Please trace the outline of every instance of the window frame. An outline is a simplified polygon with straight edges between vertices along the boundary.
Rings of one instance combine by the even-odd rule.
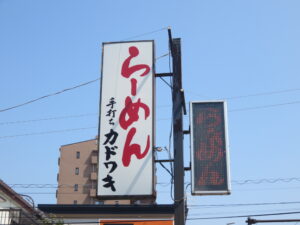
[[[79,175],[80,171],[79,172],[79,167],[76,167],[75,170],[75,175]]]

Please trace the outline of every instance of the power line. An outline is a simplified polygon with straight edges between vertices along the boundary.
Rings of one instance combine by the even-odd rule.
[[[54,120],[61,119],[74,118],[88,116],[97,115],[97,113],[91,113],[87,114],[83,114],[67,116],[55,117],[44,118],[27,120],[16,121],[0,122],[0,126],[3,125],[8,125],[22,123],[38,122],[39,121]],[[295,104],[299,104],[300,102],[300,101],[296,101],[292,102],[281,103],[277,104],[269,105],[256,106],[252,107],[242,108],[237,109],[229,110],[229,112],[246,111],[258,109],[268,108],[280,106]],[[156,108],[171,107],[171,105],[170,105],[161,105]],[[172,119],[170,118],[160,118],[162,119],[157,119],[157,121],[168,120]]]
[[[63,116],[51,117],[41,118],[25,120],[14,121],[0,122],[0,126],[7,125],[20,124],[24,123],[28,123],[44,121],[60,120],[62,119],[79,118],[83,117],[94,116],[98,115],[98,113],[87,113],[85,114],[79,114]],[[157,121],[170,120],[168,119],[170,118],[160,118],[158,119],[155,120]],[[159,108],[158,106],[157,108]]]
[[[56,130],[39,132],[31,133],[19,134],[3,136],[0,136],[0,139],[14,138],[28,136],[43,135],[57,133],[62,133],[74,131],[84,130],[97,128],[99,127],[94,126],[93,127],[89,127],[77,128],[68,129]],[[34,120],[22,121],[20,122],[32,122],[45,120],[49,120],[62,119],[62,117],[58,118],[47,118]],[[168,120],[164,118],[163,118],[162,119],[158,119],[155,121]],[[8,122],[8,124],[16,123],[19,121],[14,121],[16,122]],[[82,117],[83,115],[81,116],[74,116],[73,118],[78,117]],[[71,117],[64,117],[67,118],[72,118],[72,115]],[[85,117],[87,115],[86,113]],[[91,113],[90,115],[92,115]]]
[[[244,180],[242,181],[234,180],[231,182],[240,185],[249,184],[253,184],[270,183],[276,183],[280,182],[289,183],[295,181],[300,182],[300,177],[294,177],[290,178],[266,178],[255,180]]]
[[[289,178],[265,178],[253,180],[252,179],[242,180],[232,180],[231,182],[234,184],[238,185],[255,184],[272,183],[280,183],[278,182],[288,183],[296,181],[296,182],[300,182],[300,177],[293,177]],[[189,183],[190,182],[185,182],[185,184]]]
[[[8,185],[12,188],[55,188],[72,187],[75,185],[73,184],[59,184],[61,185],[53,184],[10,184]],[[92,187],[92,185],[90,184],[78,184],[80,188],[81,187]],[[165,184],[160,182],[159,182],[155,184],[161,185],[159,184]]]
[[[62,90],[58,91],[54,93],[48,94],[41,97],[35,98],[37,99],[30,100],[28,101],[17,105],[2,109],[0,109],[0,112],[4,112],[7,111],[27,105],[43,99],[57,95],[61,94],[65,92],[69,91],[85,86],[95,82],[101,79],[99,78],[92,80],[69,88],[66,88]]]
[[[168,29],[168,27],[162,27],[162,28],[155,30],[147,32],[137,35],[126,38],[121,40],[122,41],[130,40],[136,38],[143,36],[149,35],[155,33],[159,33],[157,32],[163,31]]]
[[[100,78],[96,78],[98,79],[93,80],[77,85],[73,87],[67,88],[57,92],[45,95],[46,96],[39,97],[35,99],[33,99],[23,103],[10,107],[2,109],[0,109],[0,112],[8,111],[13,109],[18,108],[22,106],[30,104],[43,99],[46,98],[57,95],[64,93],[64,92],[72,90],[95,82],[99,80],[100,80]],[[158,60],[169,55],[169,53],[167,53],[165,54],[160,56],[155,59]],[[162,78],[161,79],[164,81]],[[167,84],[169,85],[168,82]]]
[[[31,133],[21,134],[5,136],[0,136],[0,139],[14,138],[19,137],[30,136],[37,135],[41,135],[57,133],[71,132],[73,131],[86,130],[98,128],[99,127],[94,126],[92,127],[75,128],[69,129],[60,130],[56,130],[41,132]]]
[[[295,190],[295,189],[299,190],[300,188],[299,186],[295,187],[289,187],[273,188],[259,188],[243,189],[237,189],[233,190],[236,192],[237,191],[243,191],[241,192],[248,191],[252,191],[250,192],[257,191],[272,191],[276,190],[274,191],[279,190]]]
[[[294,102],[289,102],[276,104],[266,105],[258,106],[243,108],[230,110],[229,112],[244,111],[254,110],[259,109],[268,108],[282,106],[286,105],[299,104],[300,102],[300,101],[292,101]]]
[[[276,213],[260,214],[245,215],[233,216],[214,217],[207,217],[191,218],[186,219],[188,220],[204,220],[217,219],[221,219],[236,218],[240,218],[253,217],[270,216],[288,215],[295,214],[300,214],[300,211],[296,211],[292,212],[288,212]]]
[[[295,101],[291,102],[287,102],[275,104],[265,105],[249,107],[243,108],[239,108],[231,110],[228,110],[228,112],[229,112],[246,111],[260,109],[275,107],[289,105],[295,104],[299,104],[300,102],[300,101]],[[163,107],[171,107],[171,105],[161,105],[160,107],[162,108]]]
[[[266,178],[254,180],[248,180],[250,179],[244,180],[239,180],[241,181],[235,180],[234,180],[231,182],[240,185],[253,184],[272,183],[284,182],[287,183],[294,181],[300,182],[300,177],[294,177],[290,178]],[[48,188],[67,187],[73,187],[73,184],[63,184],[59,185],[55,184],[33,184],[35,183],[27,184],[20,184],[16,183],[18,184],[10,184],[8,185],[12,188]],[[170,186],[170,183],[164,182],[159,182],[156,184],[163,184],[161,185],[169,184]],[[86,186],[88,185],[86,184],[80,184],[78,185]],[[190,183],[188,182],[184,183],[186,184]],[[88,184],[89,188],[90,186],[90,184]]]
[[[0,126],[5,125],[19,124],[24,123],[38,122],[43,121],[57,120],[73,118],[78,118],[82,117],[93,116],[98,115],[98,113],[89,113],[85,114],[81,114],[65,116],[55,117],[42,118],[27,120],[12,121],[4,122],[0,122]]]
[[[191,208],[189,209],[208,208],[227,207],[236,207],[255,206],[261,206],[280,205],[285,205],[300,204],[300,201],[294,201],[290,202],[271,202],[253,203],[246,203],[228,204],[216,204],[204,205],[206,204],[200,205],[202,204],[196,205],[186,205]],[[18,193],[21,194],[56,194],[56,192],[25,192],[23,193]],[[82,193],[68,192],[62,192],[64,193],[57,193],[60,195],[79,194],[83,194]],[[72,187],[73,189],[73,186]]]
[[[220,204],[202,205],[188,205],[188,207],[192,207],[193,209],[197,207],[230,207],[234,207],[251,206],[259,206],[276,205],[285,205],[296,204],[300,204],[300,201],[294,201],[292,202],[272,202],[254,203],[247,203],[229,204]]]
[[[291,89],[287,89],[275,91],[267,92],[254,93],[254,94],[244,95],[238,96],[226,97],[223,99],[230,100],[244,98],[251,97],[262,96],[278,94],[284,93],[291,92],[299,91],[300,89],[300,88],[295,88]]]
[[[28,101],[17,105],[2,109],[0,109],[0,112],[3,112],[11,110],[22,106],[27,105],[32,103],[43,99],[46,98],[63,93],[64,92],[68,91],[84,86],[95,82],[101,79],[99,78],[92,80],[75,86],[73,87],[67,88],[57,92],[45,95],[46,96],[39,97],[35,99],[31,100]],[[168,27],[164,27],[159,29],[144,33],[134,36],[124,39],[125,40],[131,39],[147,35],[159,32],[168,29]],[[167,53],[155,59],[157,60],[164,57],[169,55],[169,53]]]
[[[231,214],[235,215],[252,214],[275,213],[279,212],[279,213],[283,211],[281,210],[292,211],[297,211],[300,209],[298,208],[292,208],[294,209],[287,208],[283,208],[283,206],[279,206],[282,208],[278,209],[272,209],[274,208],[267,209],[265,208],[261,210],[255,209],[250,210],[248,207],[246,210],[241,211],[238,209],[232,209],[232,211],[224,208],[222,208],[222,211],[212,210],[213,209],[202,208],[200,213],[199,209],[190,209],[191,211],[191,213],[189,213],[189,217],[198,216],[198,217],[201,216],[209,217],[214,216],[219,216]]]
[[[42,121],[51,120],[63,119],[70,118],[82,117],[86,116],[97,115],[96,113],[92,113],[88,114],[83,114],[67,116],[55,117],[46,118],[34,119],[30,120],[16,121],[0,122],[0,126],[3,125],[7,125],[21,123],[26,123]],[[280,106],[295,104],[299,104],[300,102],[300,101],[295,101],[293,102],[289,102],[276,104],[268,105],[257,106],[244,108],[240,108],[231,110],[228,111],[231,112],[246,111],[260,109],[275,107]],[[171,107],[170,105],[169,105],[161,105],[156,108]],[[170,118],[160,118],[162,119],[157,119],[157,121],[168,120],[172,119]]]
[[[166,53],[166,54],[156,57],[155,60],[158,60],[167,56],[169,56],[170,53]]]
[[[260,92],[251,94],[243,95],[234,96],[219,98],[215,98],[221,100],[225,99],[226,100],[231,100],[245,98],[251,97],[264,96],[278,94],[291,92],[300,91],[300,88],[294,88],[290,89],[285,89],[276,91],[264,92]],[[194,93],[196,92],[187,91],[185,92],[190,93],[197,96],[208,98],[212,98],[216,99],[213,97],[210,97],[202,94]]]

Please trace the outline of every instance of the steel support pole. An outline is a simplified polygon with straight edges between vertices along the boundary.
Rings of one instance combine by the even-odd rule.
[[[181,60],[181,39],[177,38],[172,40],[171,44],[173,63],[173,84],[172,88],[173,116],[173,133],[174,155],[174,189],[175,221],[175,225],[185,225],[185,207],[184,184],[184,165],[183,142],[183,102],[181,90],[182,88]]]

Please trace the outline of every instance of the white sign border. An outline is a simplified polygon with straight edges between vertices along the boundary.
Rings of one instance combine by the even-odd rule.
[[[102,45],[101,69],[100,88],[99,108],[98,131],[97,143],[98,151],[98,167],[99,167],[100,158],[99,160],[100,151],[100,139],[101,113],[102,95],[103,73],[104,50],[104,46],[110,44],[134,43],[149,42],[153,43],[152,44],[152,85],[153,89],[152,94],[152,106],[153,106],[151,110],[153,119],[152,120],[152,141],[151,139],[152,146],[152,150],[151,148],[152,154],[152,193],[149,195],[102,195],[98,193],[99,189],[98,187],[99,183],[99,169],[98,171],[97,186],[96,191],[97,189],[97,197],[101,200],[110,200],[133,199],[147,199],[151,198],[154,199],[156,198],[155,183],[155,166],[154,157],[155,137],[155,133],[156,125],[155,127],[156,116],[155,112],[156,112],[155,108],[156,98],[155,100],[156,95],[155,80],[155,44],[154,40],[137,40],[133,41],[129,41],[111,42],[103,42]]]

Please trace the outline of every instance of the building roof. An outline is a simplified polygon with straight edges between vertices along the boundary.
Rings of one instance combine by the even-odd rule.
[[[31,213],[37,213],[35,209],[34,210],[34,206],[30,204],[24,199],[16,192],[11,188],[2,180],[0,178],[0,191],[1,191],[11,198],[13,200],[25,210]]]
[[[128,217],[132,216],[133,217],[144,215],[150,215],[167,216],[172,217],[174,214],[174,204],[148,205],[70,205],[48,204],[41,204],[37,207],[46,214],[64,215],[63,216],[67,215],[70,217],[74,216],[79,217],[82,215],[90,216],[95,215],[103,217],[110,215],[119,215]]]
[[[62,145],[60,146],[63,147],[73,145],[74,145],[87,142],[93,141],[97,140],[97,137],[94,137],[96,138],[82,141],[80,141],[68,144]]]

